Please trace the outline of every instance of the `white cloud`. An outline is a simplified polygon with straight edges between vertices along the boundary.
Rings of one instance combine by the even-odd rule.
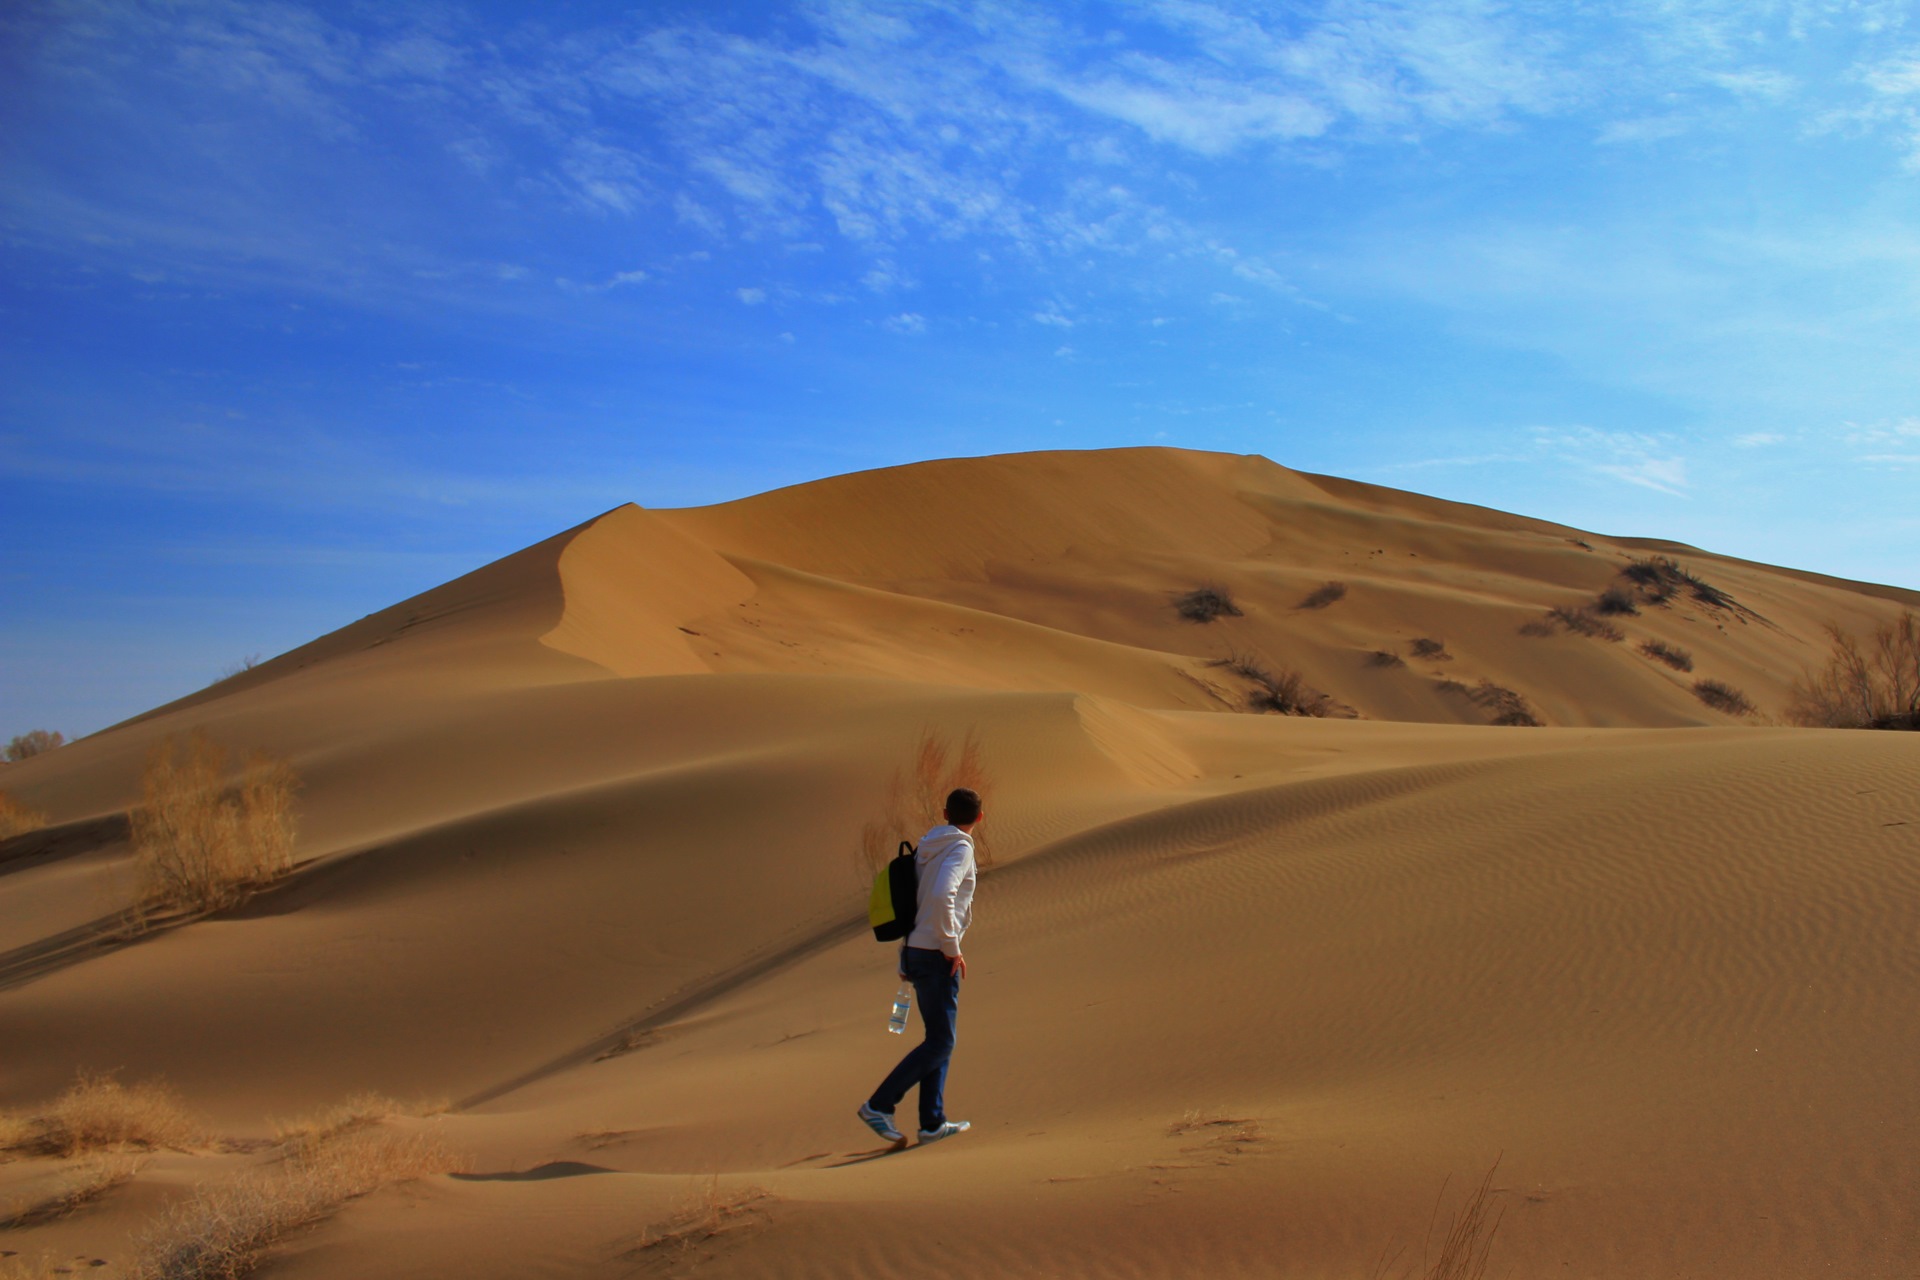
[[[1579,426],[1535,429],[1536,445],[1581,468],[1631,484],[1676,497],[1686,497],[1689,486],[1687,460],[1676,451],[1672,439],[1648,433],[1608,431]]]
[[[1032,318],[1035,322],[1043,325],[1062,328],[1073,328],[1075,322],[1055,308],[1050,307],[1046,310],[1033,313]]]
[[[895,315],[883,321],[883,327],[893,332],[905,334],[920,334],[926,332],[926,321],[921,314],[908,312]]]
[[[756,287],[743,287],[735,290],[735,294],[741,303],[750,306],[757,306],[766,302],[767,294],[765,289]]]

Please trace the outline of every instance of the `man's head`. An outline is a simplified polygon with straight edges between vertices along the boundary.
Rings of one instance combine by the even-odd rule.
[[[964,830],[969,829],[980,820],[983,812],[982,802],[978,793],[968,788],[959,788],[950,792],[945,804],[945,817],[950,824]]]

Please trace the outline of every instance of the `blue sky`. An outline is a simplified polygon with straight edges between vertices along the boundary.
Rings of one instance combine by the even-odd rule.
[[[1920,206],[1920,5],[1739,0],[1052,3],[324,4],[25,0],[0,12],[0,597],[0,730],[93,731],[628,500],[659,506],[707,503],[838,472],[956,454],[1161,443],[1237,452],[1620,533],[1665,536],[1752,558],[1920,588]]]

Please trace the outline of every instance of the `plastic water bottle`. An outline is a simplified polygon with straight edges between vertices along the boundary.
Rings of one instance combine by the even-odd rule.
[[[911,997],[911,988],[903,983],[898,989],[895,995],[888,1027],[889,1032],[895,1034],[904,1034],[908,1020]]]

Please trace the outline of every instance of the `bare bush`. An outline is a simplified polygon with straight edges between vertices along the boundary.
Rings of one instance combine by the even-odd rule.
[[[1419,1280],[1481,1280],[1487,1273],[1492,1249],[1505,1210],[1494,1203],[1492,1179],[1500,1163],[1498,1159],[1456,1212],[1449,1214],[1444,1232],[1440,1228],[1440,1209],[1450,1181],[1443,1183],[1435,1202],[1423,1242],[1417,1272]],[[1399,1249],[1384,1255],[1374,1269],[1375,1280],[1413,1280],[1417,1269],[1411,1261],[1397,1267]]]
[[[1453,657],[1446,649],[1444,641],[1437,638],[1418,638],[1413,641],[1410,647],[1415,657],[1433,661],[1447,661]]]
[[[444,1100],[407,1104],[381,1094],[365,1092],[350,1097],[341,1103],[314,1114],[275,1124],[275,1141],[287,1152],[296,1152],[316,1147],[346,1135],[367,1130],[399,1117],[418,1117],[441,1114],[450,1108]]]
[[[1636,615],[1640,612],[1634,593],[1625,587],[1613,585],[1602,591],[1596,598],[1593,607],[1596,613],[1605,616]]]
[[[1541,723],[1524,696],[1517,692],[1494,684],[1483,678],[1467,696],[1476,704],[1491,711],[1494,718],[1488,723],[1499,726],[1538,727]]]
[[[198,1141],[204,1133],[173,1092],[157,1081],[125,1085],[110,1076],[82,1071],[64,1092],[38,1112],[15,1113],[0,1121],[0,1149],[62,1158],[99,1151],[132,1148],[144,1150],[185,1147]]]
[[[1243,615],[1226,587],[1214,584],[1207,584],[1176,597],[1172,603],[1178,616],[1187,621],[1204,624],[1223,616],[1239,617]]]
[[[1759,616],[1725,592],[1667,557],[1652,557],[1646,560],[1631,562],[1620,571],[1620,576],[1628,582],[1642,601],[1664,607],[1681,591],[1708,608],[1755,616]]]
[[[1224,668],[1250,682],[1254,687],[1248,695],[1247,709],[1254,712],[1321,718],[1336,715],[1341,709],[1330,696],[1308,686],[1299,672],[1291,669],[1281,669],[1276,673],[1251,657],[1234,655],[1224,659],[1214,660],[1208,665]]]
[[[223,783],[227,753],[198,729],[181,745],[171,736],[149,756],[142,778],[142,802],[132,815],[132,839],[142,907],[168,907],[205,911],[231,905],[285,872],[292,863],[296,777],[288,765],[256,752],[247,758],[234,785]]]
[[[1693,691],[1700,700],[1711,708],[1734,716],[1746,716],[1754,711],[1754,706],[1740,691],[1725,683],[1717,680],[1703,679],[1694,684]]]
[[[1376,650],[1367,659],[1368,665],[1390,669],[1403,668],[1407,665],[1404,660],[1397,652],[1386,650]]]
[[[1348,589],[1345,583],[1340,581],[1328,581],[1304,597],[1294,608],[1302,610],[1315,610],[1324,608],[1344,598]]]
[[[0,753],[0,757],[9,762],[17,762],[61,747],[66,742],[62,734],[41,729],[36,729],[12,738]]]
[[[1920,730],[1920,616],[1909,610],[1896,620],[1879,628],[1867,648],[1833,624],[1827,629],[1833,645],[1827,664],[1819,673],[1805,673],[1794,683],[1788,715],[1796,724],[1814,727]]]
[[[1545,615],[1522,626],[1519,633],[1531,636],[1548,636],[1561,629],[1584,636],[1614,642],[1624,639],[1624,633],[1616,626],[1599,615],[1592,606],[1557,606],[1547,611]]]
[[[107,1155],[84,1161],[61,1172],[48,1187],[0,1213],[0,1230],[21,1229],[43,1225],[67,1217],[132,1179],[142,1167],[142,1160],[128,1155]]]
[[[144,1236],[130,1274],[135,1280],[237,1280],[253,1270],[266,1250],[289,1231],[325,1219],[346,1202],[388,1185],[462,1169],[465,1163],[452,1155],[435,1136],[419,1133],[372,1132],[355,1134],[288,1152],[279,1165],[253,1170],[230,1182],[208,1187],[168,1210]]]
[[[668,1220],[648,1226],[636,1244],[622,1256],[631,1261],[666,1252],[684,1254],[721,1236],[755,1224],[762,1215],[762,1205],[774,1197],[760,1186],[749,1186],[723,1189],[716,1174],[684,1197],[678,1210]]]
[[[45,813],[32,809],[13,799],[4,792],[0,792],[0,841],[41,829],[47,825],[49,820]]]
[[[985,767],[982,748],[974,730],[969,729],[956,750],[948,739],[930,729],[924,731],[915,745],[911,764],[894,771],[884,792],[879,817],[862,825],[860,840],[863,875],[873,876],[893,857],[900,841],[917,842],[930,827],[942,821],[946,795],[958,788],[973,789],[986,802],[990,797],[991,779]],[[985,823],[973,832],[976,859],[981,869],[991,868],[994,861],[992,838]]]
[[[1648,639],[1639,646],[1639,651],[1647,656],[1663,663],[1676,671],[1689,672],[1693,671],[1693,659],[1688,651],[1656,639]]]

